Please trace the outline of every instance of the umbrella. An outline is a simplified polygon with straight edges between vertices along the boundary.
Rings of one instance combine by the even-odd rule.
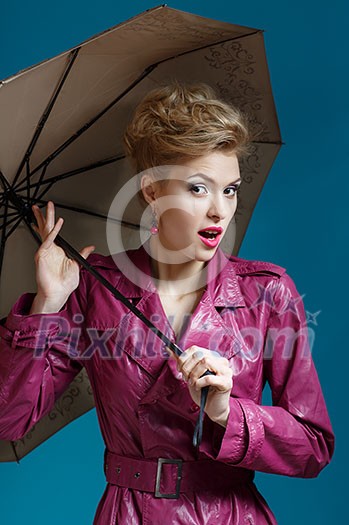
[[[212,86],[220,97],[237,106],[248,115],[256,139],[250,154],[240,165],[243,183],[232,232],[235,237],[233,254],[237,254],[261,190],[281,145],[281,138],[272,94],[264,44],[263,31],[209,19],[160,5],[118,25],[53,58],[25,70],[0,82],[0,180],[3,191],[0,195],[0,270],[0,316],[5,316],[18,296],[26,291],[35,291],[35,271],[33,260],[37,246],[27,213],[33,203],[43,206],[51,199],[66,223],[62,231],[66,245],[81,246],[94,243],[97,252],[108,253],[106,219],[120,224],[123,240],[119,250],[137,247],[140,243],[142,207],[135,198],[120,216],[107,217],[113,198],[134,174],[131,166],[124,156],[121,144],[122,135],[136,105],[149,90],[175,79],[186,82],[204,82]],[[14,442],[0,441],[0,461],[18,460],[64,426],[94,406],[92,391],[84,369],[56,403],[54,409],[37,423],[24,438]]]

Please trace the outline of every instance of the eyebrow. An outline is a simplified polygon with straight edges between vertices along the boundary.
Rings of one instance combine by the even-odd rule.
[[[200,177],[210,182],[214,183],[216,182],[214,179],[203,173],[196,173],[196,174],[189,176],[188,179],[189,180],[195,177]],[[232,182],[227,185],[228,186],[242,181],[241,177],[239,177],[239,178]]]

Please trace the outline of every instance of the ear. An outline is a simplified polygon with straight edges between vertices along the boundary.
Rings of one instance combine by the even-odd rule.
[[[141,190],[146,201],[146,202],[150,204],[155,201],[158,195],[159,189],[159,183],[153,179],[152,175],[146,174],[142,176],[140,186],[141,186]]]

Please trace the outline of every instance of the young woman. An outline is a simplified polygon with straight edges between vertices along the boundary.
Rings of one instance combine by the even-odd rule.
[[[154,323],[185,351],[178,359],[150,330],[54,243],[64,220],[56,220],[53,202],[48,203],[45,217],[37,207],[33,207],[42,243],[35,257],[38,293],[21,296],[0,328],[0,439],[19,439],[42,417],[84,365],[91,381],[101,430],[106,446],[104,471],[108,483],[95,515],[94,525],[135,524],[276,524],[275,517],[253,482],[254,470],[297,477],[315,477],[330,461],[334,447],[334,436],[310,351],[303,302],[285,269],[268,262],[246,260],[226,254],[219,246],[236,211],[240,183],[239,158],[247,152],[250,139],[245,119],[237,110],[218,100],[207,86],[182,86],[177,84],[153,90],[140,104],[124,135],[125,148],[140,175],[141,193],[152,214],[151,237],[137,249],[106,256],[92,253],[94,246],[87,246],[80,252]],[[201,443],[196,449],[191,442],[199,408],[202,387],[209,386]],[[267,380],[271,388],[273,406],[261,406],[262,390]],[[201,376],[209,369],[214,375]]]

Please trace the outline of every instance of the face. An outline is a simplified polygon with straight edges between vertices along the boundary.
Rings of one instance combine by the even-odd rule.
[[[192,260],[201,261],[209,261],[215,253],[237,208],[237,190],[241,182],[238,160],[235,154],[229,153],[215,152],[172,167],[164,183],[152,183],[154,192],[151,197],[145,193],[144,188],[146,181],[142,181],[143,193],[146,199],[151,205],[157,216],[159,231],[156,239],[170,256],[176,257],[176,263]]]

